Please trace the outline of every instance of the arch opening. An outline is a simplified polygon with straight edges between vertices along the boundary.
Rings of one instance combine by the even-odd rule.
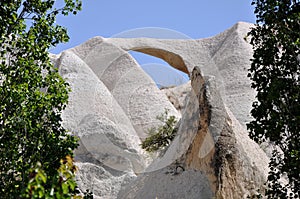
[[[139,52],[153,56],[161,59],[168,63],[168,64],[176,69],[181,71],[189,75],[189,72],[187,67],[182,57],[172,52],[157,48],[154,48],[147,47],[143,48],[136,48],[130,49],[137,52]]]
[[[179,70],[173,66],[172,66],[162,58],[151,55],[138,51],[129,51],[129,53],[139,64],[144,71],[153,79],[156,84],[158,88],[177,86],[181,85],[189,81],[189,77],[186,73]]]

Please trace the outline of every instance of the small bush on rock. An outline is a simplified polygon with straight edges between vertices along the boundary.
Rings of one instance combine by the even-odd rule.
[[[157,119],[164,123],[163,124],[163,125],[157,128],[153,128],[149,129],[149,137],[148,137],[143,141],[142,142],[141,147],[147,151],[150,152],[155,152],[162,149],[170,144],[171,141],[173,140],[177,133],[178,129],[176,126],[177,122],[175,116],[168,116],[168,110],[165,110],[165,112],[159,116],[157,116]]]

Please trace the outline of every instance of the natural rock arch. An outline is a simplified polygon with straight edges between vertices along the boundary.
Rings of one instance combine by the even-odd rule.
[[[189,57],[182,53],[185,49],[188,41],[189,45],[194,46],[196,41],[185,40],[172,40],[164,39],[142,38],[110,38],[105,40],[106,42],[118,47],[125,51],[129,52],[130,51],[134,51],[142,53],[156,57],[161,59],[165,61],[172,67],[185,73],[190,76],[190,74],[195,65],[190,63]],[[174,49],[174,41],[176,44],[177,48]]]
[[[144,38],[111,38],[111,39],[96,37],[53,58],[61,74],[69,83],[72,89],[69,106],[64,113],[64,122],[67,128],[81,136],[84,148],[76,153],[82,157],[82,162],[78,163],[80,184],[81,190],[92,189],[95,196],[109,198],[200,198],[211,198],[215,196],[219,198],[243,198],[262,187],[267,175],[268,158],[258,145],[249,139],[246,131],[241,123],[246,121],[248,111],[245,107],[252,98],[248,93],[249,83],[243,81],[247,72],[242,68],[248,66],[248,61],[252,54],[243,38],[248,29],[248,24],[241,24],[213,38],[202,40],[164,40]],[[174,108],[164,94],[156,87],[154,82],[142,70],[136,61],[127,52],[131,50],[147,54],[164,60],[175,68],[189,74],[191,79],[191,88],[187,102],[187,106],[182,115],[178,134],[164,154],[148,166],[149,162],[140,148],[139,141],[141,137],[138,132],[148,128],[162,107]],[[223,96],[219,93],[220,89],[217,84],[219,70],[221,77],[225,78],[225,92]],[[183,171],[177,174],[176,165],[181,165]],[[233,114],[241,115],[239,123]]]
[[[181,56],[172,52],[163,49],[155,48],[144,47],[146,48],[137,47],[139,48],[135,48],[129,49],[133,51],[139,52],[153,56],[157,58],[159,58],[165,61],[171,66],[176,69],[181,71],[189,75],[189,71],[188,70],[185,62]]]

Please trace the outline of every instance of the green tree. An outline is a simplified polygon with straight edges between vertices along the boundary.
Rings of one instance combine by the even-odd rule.
[[[300,196],[300,129],[300,43],[300,0],[253,0],[251,5],[255,5],[255,12],[257,19],[257,23],[249,33],[254,50],[254,53],[250,70],[249,75],[252,81],[252,86],[257,92],[256,100],[253,104],[253,108],[251,112],[254,119],[247,126],[250,131],[250,137],[258,143],[269,142],[273,144],[275,148],[269,164],[270,170],[268,178],[266,194],[267,198],[299,198]],[[283,187],[279,179],[286,179],[287,181]]]
[[[44,188],[47,192],[51,190],[52,185],[56,183],[56,177],[60,175],[59,169],[61,165],[60,160],[64,158],[68,155],[73,156],[73,150],[78,146],[76,138],[72,136],[61,126],[61,112],[66,106],[68,99],[69,86],[60,76],[57,71],[51,63],[49,57],[48,49],[62,42],[67,42],[69,38],[66,29],[56,24],[55,21],[58,14],[68,15],[70,13],[76,14],[77,11],[81,9],[81,0],[65,0],[61,2],[62,8],[56,8],[55,4],[55,0],[1,0],[0,3],[0,194],[1,198],[18,198],[25,197],[29,182],[32,181],[32,169],[38,168],[46,179],[44,184]]]
[[[60,160],[61,165],[59,167],[57,175],[52,176],[51,185],[48,189],[47,183],[48,177],[45,171],[40,167],[42,167],[39,162],[34,169],[30,169],[30,180],[27,186],[26,193],[21,197],[26,198],[33,198],[31,199],[40,198],[45,198],[49,199],[51,198],[60,199],[64,199],[68,198],[79,199],[83,197],[74,194],[76,191],[77,185],[75,181],[75,172],[78,168],[73,164],[73,160],[69,155],[64,159]]]
[[[162,149],[170,144],[170,143],[175,137],[177,133],[178,129],[176,126],[177,122],[175,116],[169,116],[168,118],[168,110],[165,110],[165,112],[157,117],[157,119],[161,121],[163,125],[157,128],[150,128],[148,134],[150,135],[146,139],[142,141],[141,146],[144,149],[149,152],[154,152],[159,150]]]

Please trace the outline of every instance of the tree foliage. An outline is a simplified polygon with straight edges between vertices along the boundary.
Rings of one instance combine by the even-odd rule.
[[[48,53],[48,49],[62,42],[67,42],[69,38],[66,29],[56,24],[55,20],[58,14],[66,15],[70,13],[76,14],[81,8],[81,0],[65,0],[61,2],[62,8],[55,8],[55,0],[0,0],[0,7],[0,194],[1,198],[18,198],[25,197],[28,185],[32,180],[32,168],[40,170],[37,180],[41,179],[44,184],[45,190],[51,190],[52,185],[57,183],[55,176],[59,176],[60,160],[68,155],[72,156],[74,150],[77,146],[77,139],[69,134],[61,125],[61,112],[66,106],[68,98],[69,86],[59,75],[57,70],[51,63]]]
[[[253,104],[253,108],[251,112],[254,120],[247,125],[250,132],[250,137],[259,143],[267,141],[275,145],[269,165],[270,169],[267,186],[266,194],[268,198],[296,198],[300,197],[300,130],[300,0],[253,0],[252,4],[255,5],[255,13],[257,17],[257,24],[249,33],[254,50],[254,53],[250,70],[249,75],[252,81],[252,86],[257,92],[257,100]],[[280,183],[280,179],[287,179],[286,183]]]
[[[149,129],[149,137],[142,141],[141,146],[144,149],[149,152],[154,152],[164,148],[165,147],[169,145],[176,135],[178,129],[175,127],[177,123],[175,116],[169,116],[168,118],[168,110],[164,110],[166,111],[161,115],[157,117],[163,124],[163,125],[157,128],[153,128]]]
[[[74,194],[76,191],[77,185],[75,181],[75,172],[77,168],[73,163],[72,157],[66,155],[66,158],[60,160],[60,166],[58,170],[56,175],[52,176],[51,187],[47,189],[47,182],[48,178],[46,172],[40,167],[42,167],[39,162],[34,169],[30,169],[30,180],[27,186],[26,193],[22,196],[25,198],[33,198],[31,199],[40,198],[47,198],[64,199],[69,198],[78,199],[83,197]]]

